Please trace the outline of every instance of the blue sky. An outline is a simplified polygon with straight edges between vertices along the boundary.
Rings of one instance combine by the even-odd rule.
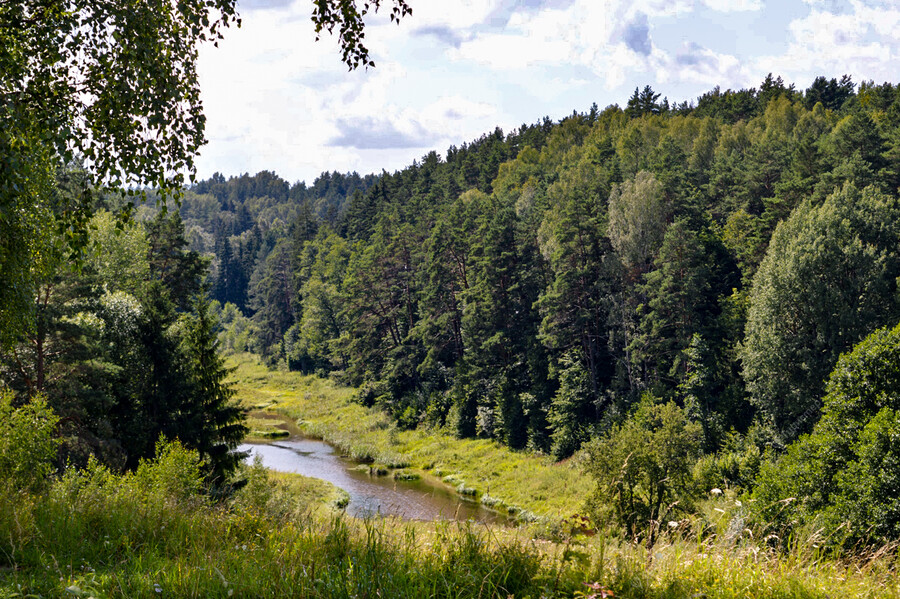
[[[341,63],[337,43],[326,35],[317,44],[309,17],[311,0],[238,0],[243,26],[227,31],[218,48],[205,47],[201,52],[199,68],[209,142],[196,162],[200,178],[218,171],[228,176],[270,170],[291,181],[312,181],[322,170],[365,173],[398,170],[432,150],[442,152],[500,126],[505,130],[548,116],[556,120],[596,103],[602,108],[614,103],[623,106],[635,88],[648,84],[672,101],[690,100],[719,84],[723,89],[757,86],[770,71],[804,90],[818,74],[835,77],[850,73],[854,81],[900,82],[900,0],[407,0],[414,12],[398,26],[387,21],[387,11],[369,20],[365,38],[377,68],[351,72]]]

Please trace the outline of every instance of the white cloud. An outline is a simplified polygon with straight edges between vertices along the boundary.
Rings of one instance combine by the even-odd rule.
[[[756,84],[770,71],[803,88],[818,74],[896,81],[900,56],[900,6],[893,0],[845,0],[838,12],[832,0],[790,0],[807,13],[791,23],[768,16],[784,14],[758,0],[432,0],[413,3],[414,14],[396,27],[383,13],[367,21],[366,41],[378,66],[374,70],[346,73],[335,39],[326,34],[315,44],[308,0],[240,0],[244,26],[228,31],[219,48],[202,49],[200,73],[210,143],[197,161],[201,177],[218,170],[230,174],[271,169],[290,179],[310,179],[325,169],[370,171],[401,168],[426,152],[473,139],[495,127],[533,121],[543,114],[562,116],[591,104],[624,103],[634,86],[648,84],[672,98],[693,98],[715,86],[738,88]],[[706,30],[718,21],[731,22],[751,11],[761,32],[759,44],[744,31],[742,44],[726,44]],[[779,49],[762,54],[763,42]]]
[[[849,12],[836,13],[814,8],[805,17],[792,21],[788,27],[791,37],[787,51],[779,56],[760,57],[756,62],[763,68],[770,71],[803,76],[811,80],[816,75],[840,76],[845,73],[853,75],[857,81],[869,78],[879,80],[896,79],[900,45],[895,33],[900,24],[900,12],[896,9],[873,8],[858,0],[851,0]]]
[[[672,82],[691,82],[707,90],[717,85],[723,88],[740,88],[750,85],[756,76],[736,56],[717,52],[694,43],[687,43],[673,56],[666,55],[664,60],[659,63],[656,75],[659,81],[664,84]]]
[[[756,11],[763,9],[763,4],[762,0],[703,0],[703,3],[710,9],[721,12],[733,12]]]
[[[760,0],[575,0],[564,7],[548,6],[543,9],[513,12],[502,32],[488,31],[473,31],[457,48],[448,50],[449,59],[485,66],[498,71],[524,70],[538,66],[585,66],[604,79],[608,88],[615,88],[636,72],[655,72],[668,68],[672,60],[665,51],[655,45],[652,38],[653,19],[685,17],[702,5],[719,12],[756,11],[764,7]],[[724,56],[718,61],[732,69],[731,61]],[[680,67],[679,72],[689,73],[690,69]]]
[[[487,66],[499,70],[523,69],[540,64],[560,64],[569,58],[570,52],[569,46],[564,40],[532,39],[525,35],[503,34],[491,34],[462,43],[458,49],[452,49],[447,53],[451,59],[460,59]]]
[[[503,32],[476,32],[472,38],[461,43],[459,48],[447,51],[451,60],[463,61],[486,66],[496,70],[524,70],[539,66],[584,66],[601,75],[617,80],[621,79],[620,73],[628,69],[644,68],[646,61],[639,54],[622,43],[622,27],[640,15],[659,14],[680,10],[682,3],[647,0],[631,3],[616,1],[577,0],[565,8],[549,7],[534,11],[522,11],[512,14]],[[648,54],[653,47],[647,39],[644,53]]]
[[[897,30],[900,29],[900,10],[897,9],[896,4],[888,4],[894,8],[889,9],[882,7],[878,7],[868,6],[864,3],[857,0],[852,0],[851,2],[856,18],[861,22],[869,26],[877,34],[888,38],[892,40],[896,39]]]
[[[472,27],[482,23],[504,3],[500,0],[455,0],[440,2],[432,0],[413,3],[413,15],[411,19],[415,21],[415,27],[448,27],[456,29],[462,29]]]

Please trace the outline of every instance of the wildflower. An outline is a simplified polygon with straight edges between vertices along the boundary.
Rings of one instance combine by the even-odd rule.
[[[669,521],[668,524],[669,527],[675,529],[673,528],[677,528],[679,525],[680,524],[676,521]]]
[[[157,583],[156,582],[153,586],[155,592],[158,593],[162,593],[162,587]]]
[[[710,494],[715,495],[717,496],[722,494],[723,492],[721,489],[717,488],[713,488],[712,490],[711,488]]]

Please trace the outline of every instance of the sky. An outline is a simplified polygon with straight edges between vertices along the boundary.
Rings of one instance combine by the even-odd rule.
[[[900,82],[900,0],[407,0],[414,12],[398,25],[390,22],[388,9],[367,19],[365,42],[377,67],[350,71],[341,62],[337,41],[326,34],[317,43],[310,17],[312,0],[237,0],[243,26],[227,30],[217,47],[202,47],[198,65],[208,141],[196,162],[200,179],[219,171],[227,177],[269,169],[290,182],[311,182],[323,171],[370,173],[399,170],[433,150],[443,155],[448,147],[474,140],[498,126],[505,131],[549,117],[555,121],[596,104],[601,108],[614,104],[624,107],[635,88],[649,85],[672,102],[689,101],[718,85],[724,90],[757,87],[770,72],[803,91],[819,75],[838,78],[849,73],[855,81]]]

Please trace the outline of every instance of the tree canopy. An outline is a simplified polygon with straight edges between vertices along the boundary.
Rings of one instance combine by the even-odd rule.
[[[794,518],[801,524],[822,516],[829,530],[841,530],[837,539],[853,542],[861,540],[888,541],[900,537],[900,484],[900,458],[898,440],[900,416],[900,326],[877,330],[839,359],[829,378],[822,417],[811,433],[800,438],[782,458],[763,469],[755,496],[769,510],[771,517],[787,522]]]
[[[809,430],[817,418],[826,380],[838,357],[876,328],[896,321],[900,314],[897,293],[897,278],[900,273],[900,255],[896,252],[900,238],[900,205],[897,198],[885,195],[871,187],[861,191],[849,183],[843,189],[832,194],[821,205],[803,204],[777,228],[771,240],[769,251],[754,279],[742,358],[749,391],[754,402],[787,441]]]
[[[194,157],[206,138],[196,67],[199,45],[220,40],[226,28],[239,23],[235,0],[147,0],[125,3],[112,0],[25,0],[0,4],[0,183],[0,278],[10,283],[0,294],[0,328],[7,343],[22,326],[25,308],[46,251],[40,240],[53,228],[66,234],[76,251],[85,243],[84,223],[90,218],[91,185],[134,191],[148,184],[163,194],[178,193],[194,172]],[[364,43],[364,15],[379,8],[383,0],[313,0],[312,17],[317,31],[337,32],[344,62],[351,68],[374,65]],[[66,196],[55,193],[56,171],[76,159],[82,162],[88,175],[79,193]],[[405,0],[390,0],[392,22],[412,13]]]

